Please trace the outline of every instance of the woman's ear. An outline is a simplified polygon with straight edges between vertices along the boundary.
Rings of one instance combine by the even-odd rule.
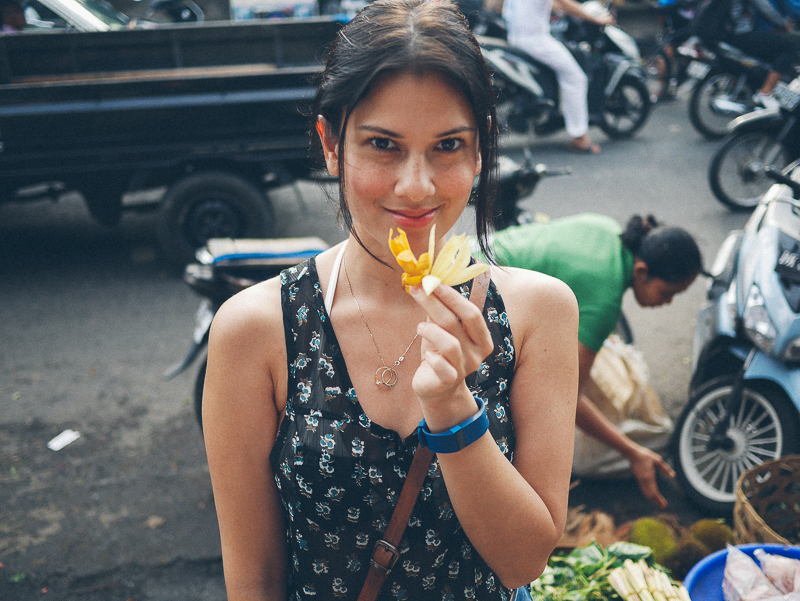
[[[633,277],[634,281],[642,282],[647,280],[649,277],[649,269],[647,264],[643,260],[636,258],[633,265]]]
[[[480,175],[482,168],[482,156],[480,150],[478,150],[476,163],[475,170],[474,174],[475,176]]]
[[[338,140],[334,139],[328,122],[322,115],[318,115],[316,127],[320,140],[327,168],[330,174],[336,178],[339,174],[338,149]]]

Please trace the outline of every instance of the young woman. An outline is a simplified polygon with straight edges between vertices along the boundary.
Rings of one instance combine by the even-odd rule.
[[[505,230],[494,237],[492,247],[498,263],[548,274],[567,283],[576,295],[580,310],[579,346],[581,391],[587,380],[596,355],[606,338],[615,328],[622,310],[623,295],[630,287],[639,306],[654,307],[669,304],[674,296],[685,291],[703,270],[701,254],[693,237],[682,228],[658,226],[654,217],[632,216],[624,229],[610,217],[593,214],[580,214],[545,223],[522,225]],[[615,449],[628,459],[643,494],[661,510],[668,504],[657,487],[656,472],[671,478],[674,472],[662,457],[628,438],[581,392],[578,400],[576,426]]]
[[[427,431],[438,435],[487,411],[489,429],[455,452],[438,453],[429,469],[400,544],[400,556],[381,591],[379,599],[504,599],[540,575],[565,523],[577,393],[577,305],[568,287],[554,278],[530,272],[494,268],[483,314],[467,298],[470,282],[455,289],[441,285],[429,296],[416,286],[407,294],[400,285],[402,272],[388,245],[389,232],[402,227],[416,256],[425,251],[434,225],[437,250],[464,210],[478,175],[476,227],[485,250],[497,137],[491,82],[479,49],[459,12],[448,2],[376,0],[347,25],[331,49],[314,104],[320,149],[329,172],[339,178],[340,210],[350,235],[346,242],[232,298],[217,312],[211,333],[204,403],[204,429],[221,536],[226,584],[230,601],[277,599],[357,599],[366,577],[373,548],[386,528],[417,447],[417,426],[424,418]]]

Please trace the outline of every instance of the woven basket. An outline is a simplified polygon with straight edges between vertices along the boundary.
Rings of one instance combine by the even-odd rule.
[[[790,455],[758,465],[742,473],[737,483],[734,510],[734,540],[736,544],[757,543],[799,544],[800,534],[800,455]]]

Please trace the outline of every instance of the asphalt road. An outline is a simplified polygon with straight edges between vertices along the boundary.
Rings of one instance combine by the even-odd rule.
[[[105,599],[218,601],[224,599],[218,534],[203,444],[190,407],[195,368],[167,383],[160,374],[181,357],[188,345],[198,300],[176,273],[157,260],[153,215],[131,213],[116,230],[105,230],[91,222],[79,198],[68,197],[55,204],[0,205],[0,573],[0,600],[59,599],[89,601]],[[685,97],[657,107],[647,125],[634,140],[615,142],[592,130],[604,151],[598,156],[574,155],[565,150],[566,136],[505,140],[504,150],[514,156],[529,144],[535,158],[553,167],[572,167],[572,175],[545,180],[526,202],[528,209],[555,217],[586,211],[602,212],[624,222],[632,213],[653,214],[666,223],[683,225],[696,235],[709,264],[728,230],[742,226],[747,215],[730,213],[711,196],[705,174],[716,143],[705,142],[689,125]],[[625,307],[639,348],[650,366],[653,384],[669,414],[675,417],[686,400],[693,325],[705,291],[700,281],[667,308],[644,310],[627,297]],[[318,235],[332,244],[343,238],[325,197],[314,185],[301,185],[302,205],[291,188],[272,196],[281,232],[287,236]],[[605,509],[620,522],[656,512],[638,494],[632,481],[583,482],[573,491],[570,503]],[[687,503],[673,484],[663,483],[673,511],[688,521],[702,515]],[[80,432],[80,438],[59,451],[51,451],[46,443],[67,428]]]

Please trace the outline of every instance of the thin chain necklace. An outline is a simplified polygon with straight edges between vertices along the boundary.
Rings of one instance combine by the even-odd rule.
[[[352,285],[346,267],[346,262],[342,261],[349,288],[363,322],[367,329],[382,364],[375,372],[375,384],[378,386],[383,385],[391,388],[398,382],[398,375],[396,369],[401,363],[416,340],[419,334],[417,333],[401,356],[394,363],[392,367],[387,366],[359,304],[353,292]]]

